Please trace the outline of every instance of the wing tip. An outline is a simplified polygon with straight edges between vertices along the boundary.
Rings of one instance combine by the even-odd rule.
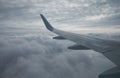
[[[40,14],[41,17],[44,17],[43,14]]]
[[[45,15],[41,14],[40,15],[45,25],[48,30],[53,31],[53,29],[54,29],[44,16]]]

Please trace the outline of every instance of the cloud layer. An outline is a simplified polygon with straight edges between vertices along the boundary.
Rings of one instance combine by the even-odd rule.
[[[120,1],[116,0],[97,0],[51,0],[20,0],[22,1],[17,0],[11,1],[5,0],[1,0],[0,3],[0,17],[3,21],[3,19],[8,20],[16,20],[23,21],[25,19],[35,21],[38,19],[39,19],[39,14],[42,13],[46,15],[50,20],[51,18],[53,22],[56,22],[62,24],[77,25],[95,25],[93,24],[100,25],[105,25],[103,26],[110,25],[119,25],[120,17],[119,19],[120,13],[120,4],[119,6]]]
[[[114,65],[107,59],[101,55],[95,52],[89,50],[87,51],[71,51],[66,49],[65,46],[72,43],[65,43],[67,44],[61,43],[56,43],[56,41],[49,40],[49,38],[41,35],[38,36],[20,37],[10,37],[0,38],[0,78],[41,78],[81,78],[79,77],[86,78],[97,78],[98,74],[104,71],[109,68],[113,67]]]

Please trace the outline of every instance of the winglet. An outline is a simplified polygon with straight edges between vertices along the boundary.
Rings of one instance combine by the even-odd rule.
[[[41,14],[40,15],[45,25],[48,30],[53,31],[53,29],[54,29],[44,16]]]

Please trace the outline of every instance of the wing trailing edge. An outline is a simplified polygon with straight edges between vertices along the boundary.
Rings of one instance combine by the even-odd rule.
[[[106,71],[99,75],[99,78],[120,78],[120,67],[115,67],[113,68],[112,68]]]

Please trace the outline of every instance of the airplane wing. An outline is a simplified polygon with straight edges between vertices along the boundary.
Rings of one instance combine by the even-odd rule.
[[[42,14],[40,15],[47,29],[52,32],[58,34],[56,35],[60,35],[59,36],[52,38],[55,39],[60,39],[64,40],[65,39],[75,42],[76,44],[77,45],[73,46],[67,48],[70,49],[76,50],[74,49],[80,50],[82,46],[82,50],[83,48],[86,49],[91,49],[101,53],[103,53],[104,57],[105,56],[110,60],[117,65],[120,65],[120,42],[116,41],[109,40],[105,40],[97,38],[93,38],[92,36],[79,34],[68,32],[57,29],[53,27],[52,26]]]
[[[55,39],[62,40],[67,39],[76,43],[77,44],[69,47],[68,48],[68,49],[77,50],[86,50],[91,49],[101,53],[105,56],[115,64],[118,66],[116,67],[111,69],[107,71],[106,71],[99,75],[99,78],[120,78],[120,42],[118,41],[109,40],[105,40],[97,38],[95,38],[91,36],[87,35],[77,34],[73,33],[60,30],[53,27],[52,26],[42,14],[40,15],[47,29],[52,32],[57,34],[58,36],[52,38]]]

